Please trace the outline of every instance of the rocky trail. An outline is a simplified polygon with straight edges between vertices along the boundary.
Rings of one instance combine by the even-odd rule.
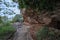
[[[32,39],[29,33],[29,27],[27,25],[27,27],[21,23],[15,23],[13,24],[14,28],[18,29],[17,30],[13,37],[11,37],[13,38],[9,40],[32,40]]]

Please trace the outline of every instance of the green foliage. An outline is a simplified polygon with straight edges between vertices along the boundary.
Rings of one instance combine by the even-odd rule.
[[[18,14],[15,14],[17,15],[13,18],[13,22],[23,22],[23,18],[22,15]]]
[[[21,8],[29,8],[41,10],[51,10],[55,9],[55,6],[56,0],[18,0],[20,7]]]
[[[2,17],[0,15],[0,23],[2,23]]]
[[[8,19],[6,16],[0,16],[0,23],[5,23],[5,24],[10,21]]]
[[[12,27],[10,23],[4,23],[6,24],[2,24],[0,27],[0,39],[4,39],[7,35],[8,36],[16,31],[14,27],[13,29],[13,25]]]
[[[0,39],[6,37],[7,35],[8,37],[10,33],[11,35],[14,31],[15,33],[15,29],[10,26],[3,26],[5,27],[0,27]]]
[[[47,37],[48,31],[48,27],[42,27],[37,33],[37,40],[42,40]]]
[[[56,36],[56,34],[52,31],[50,31],[48,37],[49,35],[50,40],[54,40]]]
[[[40,28],[40,30],[36,33],[37,37],[37,40],[60,40],[60,35],[59,37],[60,33],[60,30],[59,30],[52,28],[47,27],[44,27]]]
[[[5,37],[10,35],[11,34],[16,31],[14,27],[13,29],[13,27],[6,17],[4,16],[5,17],[0,17],[0,39],[4,39]]]
[[[5,27],[0,27],[0,36],[5,34],[6,33],[10,33],[15,31],[15,29],[11,26],[3,26]]]
[[[3,16],[2,19],[3,23],[7,23],[8,21],[8,17],[7,16]]]

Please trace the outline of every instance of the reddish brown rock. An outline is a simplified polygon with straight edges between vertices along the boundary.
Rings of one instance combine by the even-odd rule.
[[[42,15],[40,15],[39,16],[38,11],[34,10],[34,11],[31,9],[26,9],[28,10],[24,9],[23,9],[22,13],[23,12],[22,14],[24,19],[24,24],[30,26],[30,33],[33,39],[36,40],[37,40],[36,36],[36,32],[40,29],[41,26],[46,24],[47,26],[51,21],[51,19],[47,17],[46,18],[46,14]],[[44,11],[44,13],[45,13],[45,12]]]

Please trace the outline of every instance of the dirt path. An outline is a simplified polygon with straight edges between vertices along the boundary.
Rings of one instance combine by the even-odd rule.
[[[27,26],[20,24],[22,23],[15,23],[14,26],[17,30],[17,31],[14,36],[13,40],[32,40],[32,39],[29,33],[29,27],[25,27]]]

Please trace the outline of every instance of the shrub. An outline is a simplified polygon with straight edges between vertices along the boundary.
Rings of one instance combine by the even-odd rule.
[[[37,40],[42,40],[47,37],[48,31],[48,27],[42,27],[37,33]]]
[[[14,27],[9,24],[7,22],[6,24],[2,24],[2,26],[0,26],[0,39],[4,39],[7,35],[8,36],[16,31],[15,28],[12,28]]]
[[[51,29],[48,27],[43,27],[36,33],[37,37],[37,40],[60,40],[60,30],[52,28]]]
[[[13,22],[23,22],[23,18],[22,15],[18,14],[16,14],[12,21]]]

